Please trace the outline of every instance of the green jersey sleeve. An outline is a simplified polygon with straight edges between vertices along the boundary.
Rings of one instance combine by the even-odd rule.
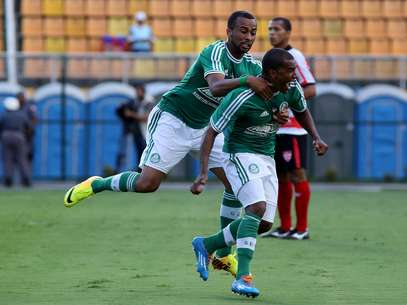
[[[251,54],[247,53],[244,55],[245,57],[251,65],[250,66],[250,75],[253,75],[258,77],[261,76],[262,72],[262,65],[260,61],[254,58]]]
[[[225,97],[222,102],[215,111],[212,115],[210,120],[210,124],[213,129],[219,133],[222,133],[227,126],[235,121],[239,115],[239,113],[243,111],[244,104],[249,98],[255,94],[251,89],[246,89],[238,88],[228,93]]]
[[[290,95],[288,103],[289,103],[289,106],[293,111],[298,112],[303,112],[307,109],[307,105],[302,88],[299,83],[295,79],[290,85]]]
[[[204,77],[205,77],[209,74],[214,73],[218,73],[225,74],[223,65],[221,59],[222,52],[223,52],[225,47],[224,42],[220,41],[217,43],[215,43],[209,46],[202,51],[199,56],[199,61],[200,61],[204,71]]]

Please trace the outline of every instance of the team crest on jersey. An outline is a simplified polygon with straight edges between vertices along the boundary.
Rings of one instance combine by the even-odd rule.
[[[264,117],[269,116],[269,112],[267,111],[263,111],[260,115],[260,117]]]
[[[160,162],[161,158],[159,154],[157,153],[153,153],[150,158],[150,160],[152,163],[156,163]]]
[[[288,150],[290,151],[283,151],[282,155],[284,160],[287,162],[289,162],[292,158],[292,151]]]
[[[254,163],[250,164],[248,168],[251,173],[254,174],[258,174],[260,170],[259,169],[258,165]]]
[[[287,109],[288,107],[289,109],[289,106],[287,102],[285,101],[281,103],[279,107],[279,111],[281,112]]]

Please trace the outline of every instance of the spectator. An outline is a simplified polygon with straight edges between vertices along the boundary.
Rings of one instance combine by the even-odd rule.
[[[135,90],[137,99],[140,101],[140,107],[139,111],[141,115],[145,116],[145,120],[144,120],[140,122],[141,128],[142,133],[144,138],[146,137],[147,119],[149,114],[154,107],[155,106],[155,102],[153,96],[146,94],[146,90],[144,84],[140,84],[135,86]]]
[[[0,135],[3,151],[4,183],[7,188],[13,185],[14,166],[17,165],[19,169],[21,177],[21,182],[23,186],[31,186],[30,172],[27,157],[27,149],[26,132],[31,128],[30,121],[27,115],[20,107],[19,100],[13,97],[9,97],[4,100],[4,104],[6,111],[0,119]]]
[[[31,167],[34,156],[34,136],[35,131],[34,127],[37,122],[36,109],[35,104],[30,101],[25,96],[24,92],[21,92],[16,95],[20,105],[20,109],[24,112],[25,112],[29,120],[31,128],[27,129],[25,134],[27,143],[27,155],[28,161]]]
[[[145,138],[145,127],[150,110],[154,107],[153,98],[145,94],[145,89],[144,85],[140,84],[135,87],[136,95],[135,99],[129,101],[120,105],[115,111],[121,120],[122,124],[122,133],[119,146],[119,151],[116,162],[116,170],[119,172],[122,168],[125,161],[127,148],[127,139],[129,135],[131,135],[137,152],[138,157],[140,157],[146,145]]]
[[[135,14],[134,19],[135,17],[135,23],[130,27],[129,32],[128,39],[129,49],[134,52],[151,52],[153,49],[153,44],[154,36],[151,28],[146,22],[147,17],[145,12],[140,11]]]

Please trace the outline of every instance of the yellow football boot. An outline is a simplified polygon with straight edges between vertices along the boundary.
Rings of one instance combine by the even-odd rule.
[[[92,176],[86,180],[70,188],[66,193],[64,199],[64,205],[69,208],[75,205],[81,201],[82,200],[94,195],[91,185],[91,183],[96,179],[102,178],[98,176]]]
[[[215,270],[224,270],[230,273],[234,277],[236,277],[237,271],[237,265],[238,263],[236,258],[234,254],[229,254],[229,255],[222,257],[218,257],[215,255],[212,260],[212,265]]]

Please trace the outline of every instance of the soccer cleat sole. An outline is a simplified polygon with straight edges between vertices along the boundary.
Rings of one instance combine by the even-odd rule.
[[[302,238],[298,238],[290,236],[288,239],[293,240],[309,240],[310,239],[310,235],[308,233],[308,235]]]
[[[258,297],[260,294],[261,293],[249,292],[244,292],[232,289],[231,291],[235,294],[236,294],[248,297],[249,299],[250,297],[254,298]]]

